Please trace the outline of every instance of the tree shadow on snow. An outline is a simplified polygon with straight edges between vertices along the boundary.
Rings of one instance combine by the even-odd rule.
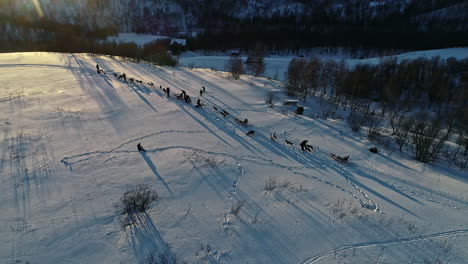
[[[162,237],[149,215],[146,212],[141,214],[136,214],[131,217],[132,223],[125,231],[134,253],[139,263],[175,263],[175,256],[166,241]]]

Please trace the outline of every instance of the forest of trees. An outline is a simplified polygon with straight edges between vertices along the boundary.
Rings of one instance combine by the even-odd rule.
[[[369,139],[379,141],[383,133],[378,126],[383,120],[387,120],[392,130],[388,134],[394,138],[400,150],[408,144],[412,146],[413,153],[416,159],[423,162],[435,161],[442,150],[445,141],[451,136],[457,135],[457,148],[453,149],[453,157],[454,161],[466,167],[468,159],[468,59],[458,60],[451,58],[444,60],[436,57],[431,59],[421,58],[413,60],[403,60],[398,62],[396,58],[383,60],[376,65],[368,64],[357,65],[350,69],[343,62],[325,61],[313,58],[307,60],[299,58],[293,59],[289,65],[287,75],[286,90],[289,95],[305,100],[310,96],[317,96],[329,102],[329,107],[324,107],[324,118],[335,113],[340,106],[349,112],[348,121],[353,131],[359,131],[361,127],[367,126]]]
[[[349,0],[318,0],[314,1],[292,0],[239,1],[183,0],[154,1],[150,0],[132,0],[133,8],[123,11],[119,7],[128,6],[130,0],[111,1],[107,0],[89,0],[87,5],[75,7],[76,13],[65,17],[60,13],[60,9],[44,8],[49,11],[47,17],[34,19],[34,11],[16,10],[9,12],[8,8],[16,1],[0,1],[0,22],[14,28],[30,28],[52,32],[62,32],[63,28],[79,31],[78,35],[88,38],[101,38],[113,33],[126,31],[174,36],[178,35],[188,39],[188,49],[220,49],[237,48],[247,50],[253,50],[257,42],[262,42],[269,51],[294,50],[314,47],[335,46],[359,48],[420,50],[468,45],[468,2],[464,0],[415,0],[411,1],[397,0],[387,1]],[[22,36],[16,36],[15,41],[26,42]],[[98,15],[97,10],[107,10],[105,15]],[[6,27],[1,28],[3,32],[16,31]]]

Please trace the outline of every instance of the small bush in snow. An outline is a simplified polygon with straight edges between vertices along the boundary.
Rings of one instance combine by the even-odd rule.
[[[277,188],[278,184],[276,178],[274,177],[270,177],[265,183],[264,190],[268,191],[272,191]]]
[[[398,130],[397,129],[394,135],[395,140],[399,147],[399,151],[402,151],[402,149],[409,139],[409,133],[411,129],[413,121],[413,120],[409,118],[410,119],[403,119],[405,120],[401,121],[401,124]]]
[[[352,111],[349,116],[348,118],[348,122],[353,132],[359,132],[360,128],[363,126],[366,121],[365,115],[358,111]]]
[[[159,195],[146,184],[140,184],[135,187],[127,190],[121,198],[121,206],[119,210],[122,215],[132,215],[136,213],[145,213],[153,202],[157,201],[159,199]]]
[[[442,128],[439,122],[435,121],[430,123],[423,119],[418,119],[413,126],[411,141],[413,148],[414,158],[419,161],[425,163],[434,161],[438,158],[447,136],[441,135]]]
[[[290,187],[294,184],[292,181],[285,179],[284,180],[280,182],[274,177],[270,177],[265,183],[264,188],[265,191],[272,191],[278,188],[281,189],[286,189]]]
[[[164,253],[159,253],[155,251],[149,253],[143,263],[146,264],[175,264],[179,263],[175,255],[174,256],[170,250],[168,250]]]
[[[230,209],[230,213],[236,216],[237,216],[240,211],[240,210],[243,206],[245,202],[245,200],[238,200],[232,204]]]
[[[376,115],[374,114],[368,114],[366,115],[365,116],[366,122],[368,126],[368,139],[372,141],[377,141],[380,136],[381,136],[380,131],[380,127],[379,127],[382,120]]]
[[[272,92],[268,92],[266,95],[265,99],[265,103],[269,105],[271,106],[269,107],[273,107],[274,95],[274,93]]]
[[[228,61],[225,66],[227,72],[229,72],[232,78],[237,79],[239,79],[241,74],[245,73],[244,72],[244,68],[242,60],[240,57],[231,57]]]

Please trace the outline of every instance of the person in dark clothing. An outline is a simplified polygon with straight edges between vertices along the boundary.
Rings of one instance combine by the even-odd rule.
[[[191,103],[192,102],[190,96],[189,95],[185,95],[184,99],[186,103]]]
[[[138,151],[141,151],[146,152],[146,151],[141,145],[141,143],[138,143],[137,146]]]
[[[199,99],[198,98],[197,103],[195,107],[197,107],[201,108],[205,106],[202,102],[201,104],[201,100]]]
[[[300,143],[301,149],[302,151],[306,151],[306,150],[310,152],[314,149],[313,148],[312,146],[307,144],[308,140],[305,140]]]
[[[167,86],[166,91],[167,96],[169,99],[170,93],[170,88],[168,87]]]
[[[100,69],[98,64],[96,64],[97,72],[99,75],[100,73]]]

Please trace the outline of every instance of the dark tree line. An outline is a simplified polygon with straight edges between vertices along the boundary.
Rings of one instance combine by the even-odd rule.
[[[128,3],[134,8],[128,8],[122,17],[116,21],[112,14],[107,13],[107,19],[97,10],[112,10],[112,0],[90,0],[81,12],[71,15],[69,21],[74,25],[55,23],[53,18],[61,14],[50,14],[46,19],[33,19],[34,14],[20,11],[10,15],[7,7],[12,6],[14,1],[2,0],[0,4],[0,22],[7,22],[20,27],[27,26],[54,32],[63,27],[73,28],[78,35],[85,35],[98,38],[103,37],[112,32],[128,30],[134,32],[160,34],[172,36],[188,33],[188,49],[218,49],[239,48],[252,51],[258,41],[263,42],[269,51],[296,50],[314,47],[333,46],[348,47],[358,49],[403,49],[414,50],[439,48],[468,45],[468,2],[464,0],[415,0],[411,1],[397,0],[380,1],[358,0],[316,0],[312,1],[288,0],[289,5],[298,4],[302,7],[290,10],[273,9],[274,5],[283,6],[285,0],[273,0],[257,1],[273,5],[260,8],[252,8],[253,1],[170,0],[165,3],[175,8],[164,8],[160,1],[136,0],[120,0],[120,4]],[[96,29],[97,24],[102,25],[105,29]],[[190,37],[192,32],[199,33],[196,37]]]

